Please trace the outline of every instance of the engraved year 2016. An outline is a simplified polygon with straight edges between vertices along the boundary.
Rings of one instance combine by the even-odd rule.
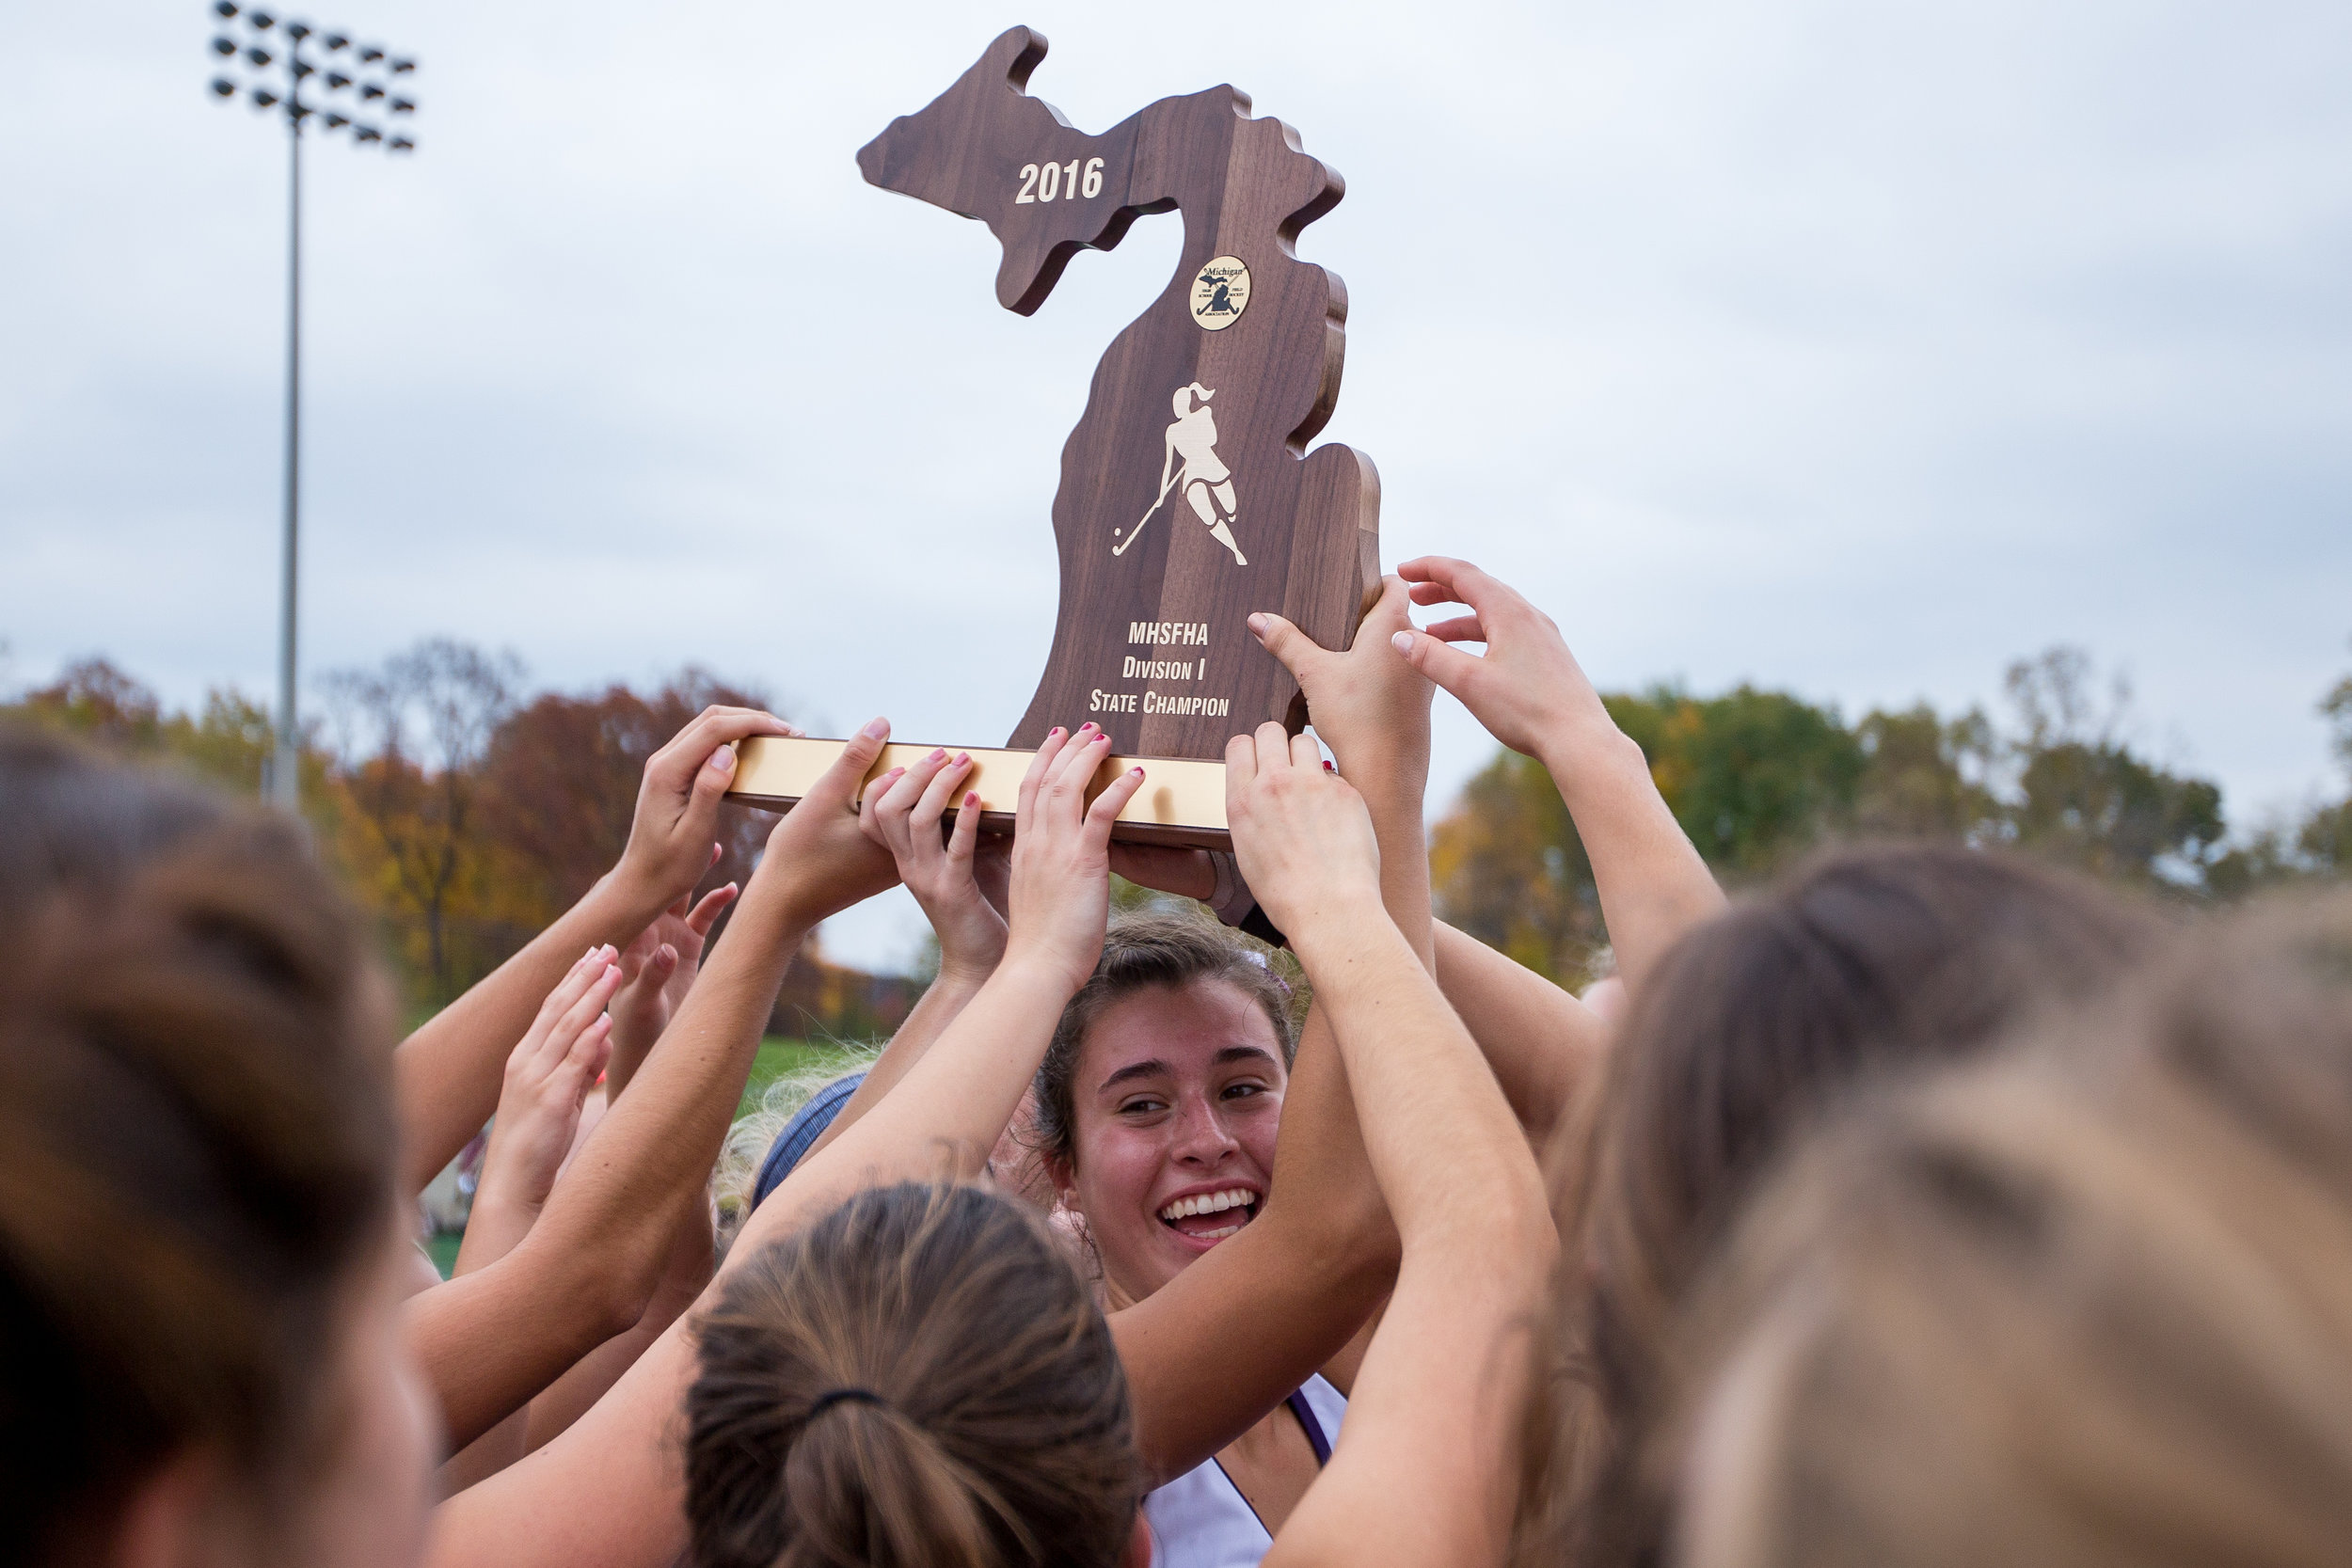
[[[1022,166],[1019,176],[1021,183],[1013,201],[1017,204],[1051,202],[1058,198],[1093,198],[1102,193],[1104,158],[1095,157],[1085,161],[1082,173],[1079,160],[1071,160],[1067,165],[1032,163]]]

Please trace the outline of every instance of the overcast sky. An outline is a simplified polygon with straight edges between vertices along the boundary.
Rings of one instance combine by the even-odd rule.
[[[2221,782],[2238,823],[2335,788],[2314,705],[2352,649],[2352,6],[2307,3],[1399,5],[1181,8],[336,3],[310,17],[417,55],[415,157],[314,147],[308,178],[305,672],[368,663],[432,633],[515,650],[540,684],[580,689],[704,664],[833,734],[883,711],[906,739],[999,743],[1033,690],[1057,601],[1050,495],[1097,356],[1175,264],[1178,218],[1145,219],[1114,254],[1083,254],[1035,319],[993,304],[996,248],[982,226],[864,185],[854,150],[944,88],[1002,26],[1026,21],[1054,42],[1031,88],[1097,132],[1153,99],[1231,80],[1348,179],[1348,198],[1299,245],[1349,286],[1347,378],[1328,430],[1378,463],[1388,562],[1437,549],[1478,560],[1550,609],[1605,689],[1676,677],[1703,693],[1749,680],[1839,705],[1995,703],[2007,661],[2065,641],[2133,681],[2138,745]],[[100,652],[186,704],[215,684],[272,689],[283,341],[284,137],[279,125],[208,99],[210,9],[199,0],[11,7],[0,156],[0,687],[21,688]],[[902,959],[918,930],[902,904],[836,929],[835,951],[871,963]],[[1441,805],[1492,746],[1442,697],[1433,800]]]

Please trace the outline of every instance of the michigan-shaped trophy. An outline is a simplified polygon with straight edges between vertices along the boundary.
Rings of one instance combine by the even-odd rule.
[[[1343,648],[1378,589],[1377,477],[1369,460],[1342,444],[1304,450],[1331,416],[1342,375],[1345,294],[1339,278],[1292,251],[1298,231],[1338,203],[1344,185],[1280,120],[1250,118],[1248,98],[1228,85],[1152,103],[1098,136],[1077,130],[1025,87],[1047,45],[1032,30],[1009,30],[937,101],[895,121],[857,155],[867,181],[987,224],[1003,247],[996,296],[1007,309],[1033,313],[1078,250],[1112,248],[1141,215],[1176,212],[1185,228],[1180,264],[1160,295],[1104,352],[1084,414],[1065,444],[1053,516],[1060,570],[1057,627],[1042,680],[1005,751],[976,752],[975,789],[992,816],[1009,813],[1026,756],[1052,726],[1095,721],[1115,742],[1104,778],[1132,759],[1152,759],[1149,784],[1121,816],[1120,837],[1206,846],[1224,842],[1221,758],[1228,738],[1270,719],[1297,729],[1308,718],[1295,681],[1247,630],[1253,610],[1279,612],[1326,647]],[[776,804],[796,799],[834,755],[834,742],[752,741],[733,793]],[[878,770],[930,747],[891,748]]]

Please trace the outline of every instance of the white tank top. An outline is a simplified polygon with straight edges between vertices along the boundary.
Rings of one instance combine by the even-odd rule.
[[[1255,1568],[1273,1544],[1270,1534],[1215,1457],[1147,1495],[1143,1505],[1152,1538],[1152,1568]],[[1320,1426],[1326,1444],[1336,1441],[1347,1401],[1320,1375],[1314,1375],[1298,1391]]]

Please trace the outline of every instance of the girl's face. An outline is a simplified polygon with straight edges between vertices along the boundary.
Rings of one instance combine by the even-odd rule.
[[[1257,1215],[1268,1191],[1286,1076],[1275,1026],[1253,998],[1225,980],[1203,979],[1177,988],[1153,987],[1126,996],[1104,1010],[1082,1041],[1073,1083],[1073,1168],[1059,1171],[1062,1203],[1084,1216],[1116,1302],[1140,1301]]]

